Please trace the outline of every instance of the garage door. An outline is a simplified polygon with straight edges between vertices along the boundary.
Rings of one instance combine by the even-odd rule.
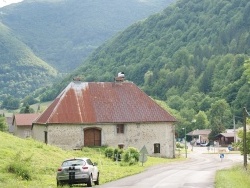
[[[93,128],[89,129],[84,130],[84,146],[101,146],[101,130]]]

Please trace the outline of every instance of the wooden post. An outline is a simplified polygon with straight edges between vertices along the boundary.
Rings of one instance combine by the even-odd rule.
[[[243,110],[243,147],[244,163],[244,167],[247,171],[247,153],[246,138],[246,122],[247,114],[246,107],[244,107]]]

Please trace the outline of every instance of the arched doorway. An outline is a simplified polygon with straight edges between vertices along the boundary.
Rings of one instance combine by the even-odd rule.
[[[84,146],[101,146],[101,130],[96,128],[87,128],[89,129],[85,129],[84,132]]]

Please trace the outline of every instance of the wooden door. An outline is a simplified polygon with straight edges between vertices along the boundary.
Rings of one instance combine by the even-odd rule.
[[[101,130],[93,128],[88,129],[84,130],[84,146],[101,146]]]

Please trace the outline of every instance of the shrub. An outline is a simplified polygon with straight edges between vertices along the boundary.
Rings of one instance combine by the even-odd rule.
[[[113,159],[116,161],[121,161],[123,150],[118,148],[115,148],[113,154]]]
[[[111,158],[112,158],[114,153],[114,149],[111,147],[107,147],[104,152],[106,157]]]
[[[3,132],[7,130],[7,125],[6,120],[4,116],[0,115],[0,131],[4,131]]]
[[[16,174],[17,176],[22,178],[24,180],[31,180],[32,178],[31,158],[31,156],[26,158],[22,158],[21,154],[20,152],[16,154],[16,155],[7,167],[7,170],[8,172]]]
[[[184,145],[179,142],[176,142],[176,148],[184,148]]]
[[[128,149],[124,151],[123,157],[123,161],[129,164],[129,165],[133,165],[138,163],[139,159],[139,155],[140,155],[138,150],[136,148],[130,147]]]

